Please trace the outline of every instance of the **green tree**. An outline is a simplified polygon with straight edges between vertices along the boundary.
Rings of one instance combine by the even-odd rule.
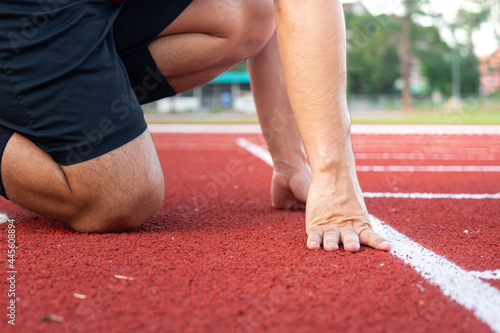
[[[461,94],[469,95],[478,93],[480,82],[479,64],[474,52],[474,47],[472,37],[473,33],[485,22],[492,16],[492,8],[498,7],[498,0],[464,0],[461,4],[456,16],[453,22],[445,22],[445,26],[449,28],[454,41],[452,81],[453,91],[453,95],[459,99]],[[465,45],[460,45],[456,33],[459,30],[465,31],[466,39]]]
[[[478,0],[466,0],[462,2],[462,3],[458,11],[456,19],[456,24],[462,29],[466,32],[467,39],[466,42],[467,51],[470,55],[474,53],[474,47],[472,39],[473,32],[480,28],[482,23],[486,22],[490,16],[491,10],[490,6],[490,1]]]
[[[388,94],[394,92],[394,81],[400,76],[398,64],[399,60],[396,47],[391,34],[398,29],[399,22],[387,15],[373,16],[368,15],[360,16],[346,15],[346,25],[348,33],[348,48],[347,52],[348,66],[348,88],[350,92],[358,94]]]
[[[461,76],[460,89],[462,95],[477,95],[480,87],[480,81],[479,62],[476,56],[472,52],[472,54],[468,53],[460,59]]]
[[[402,29],[399,33],[399,41],[398,49],[400,61],[400,68],[401,76],[403,83],[402,94],[403,110],[410,110],[412,107],[412,98],[410,88],[411,53],[412,33],[411,35],[412,16],[415,10],[417,1],[415,0],[403,0],[403,4],[405,9],[405,13],[401,19],[401,25]]]
[[[412,48],[412,54],[420,61],[421,73],[426,79],[429,88],[429,92],[438,91],[445,95],[449,95],[451,91],[450,76],[451,78],[451,50],[447,43],[442,40],[439,29],[434,26],[429,26],[425,27],[414,23],[413,29],[414,41]]]
[[[401,18],[401,30],[396,35],[398,38],[398,50],[400,61],[400,66],[401,76],[403,83],[402,98],[404,110],[412,110],[412,98],[410,90],[410,76],[412,53],[412,47],[415,42],[413,24],[418,17],[434,17],[433,13],[425,12],[424,9],[430,2],[429,0],[401,0],[405,12]]]

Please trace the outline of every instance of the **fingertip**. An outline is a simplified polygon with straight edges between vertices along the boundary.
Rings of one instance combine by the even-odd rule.
[[[335,251],[339,249],[339,248],[338,244],[337,244],[333,242],[326,242],[328,243],[324,244],[324,249],[327,251]]]
[[[320,245],[317,241],[313,240],[308,240],[307,245],[308,248],[311,249],[317,249],[321,246]]]
[[[392,244],[381,236],[371,230],[366,230],[366,232],[362,232],[360,235],[360,242],[362,245],[366,245],[378,250],[385,251],[390,251],[392,248]]]
[[[344,244],[344,250],[347,252],[354,253],[359,251],[360,247],[360,245],[356,243],[346,243],[348,244]]]
[[[323,230],[318,228],[314,228],[310,230],[309,230],[308,234],[307,243],[307,247],[310,249],[316,249],[320,248],[321,244],[321,240],[323,239]]]
[[[392,244],[390,242],[383,240],[385,241],[380,242],[377,247],[379,250],[386,251],[390,251],[392,248]]]

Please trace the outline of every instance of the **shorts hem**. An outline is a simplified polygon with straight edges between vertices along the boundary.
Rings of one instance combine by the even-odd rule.
[[[116,133],[112,136],[107,137],[97,144],[95,142],[83,141],[75,147],[70,147],[66,150],[61,152],[53,152],[49,153],[55,162],[62,166],[67,166],[81,163],[108,153],[126,144],[137,138],[147,130],[147,125],[145,121],[140,125],[135,124],[133,127],[126,128],[121,131]]]

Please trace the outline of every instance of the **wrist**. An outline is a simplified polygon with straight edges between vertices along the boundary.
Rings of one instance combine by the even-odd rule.
[[[275,171],[280,173],[287,174],[292,174],[301,171],[305,169],[310,169],[305,152],[302,151],[292,155],[286,156],[273,157],[273,167]]]
[[[320,177],[325,176],[330,177],[335,174],[335,178],[348,175],[356,175],[355,170],[355,163],[353,150],[347,147],[343,148],[332,149],[322,152],[317,152],[314,156],[310,156],[310,161],[312,172],[315,177]]]
[[[345,122],[342,122],[337,126],[335,131],[322,129],[314,131],[310,131],[311,135],[307,139],[305,138],[306,149],[309,157],[309,161],[314,172],[321,173],[329,173],[339,169],[347,168],[350,165],[354,165],[354,157],[351,140],[350,122],[348,116]]]

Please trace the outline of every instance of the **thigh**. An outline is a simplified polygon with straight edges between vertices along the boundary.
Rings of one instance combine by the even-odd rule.
[[[71,184],[73,193],[79,194],[83,197],[92,197],[92,201],[100,202],[103,207],[119,207],[124,210],[123,206],[115,203],[127,204],[131,199],[144,193],[152,193],[163,192],[164,187],[163,180],[163,175],[154,144],[148,130],[135,139],[115,149],[96,158],[77,164],[62,167],[69,184]],[[151,198],[146,196],[143,200],[132,200],[142,205],[146,205]]]

